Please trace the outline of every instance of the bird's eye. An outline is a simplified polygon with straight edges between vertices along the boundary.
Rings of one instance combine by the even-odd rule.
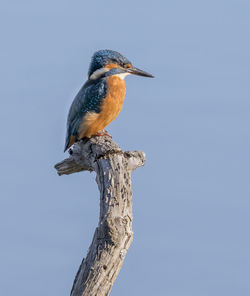
[[[124,64],[124,68],[132,68],[132,65],[130,64]]]

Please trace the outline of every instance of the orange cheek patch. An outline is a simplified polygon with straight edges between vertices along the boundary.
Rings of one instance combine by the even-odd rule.
[[[109,70],[113,69],[114,68],[122,68],[118,65],[113,63],[110,63],[106,65],[105,68]]]
[[[132,64],[128,63],[130,64],[127,64],[126,63],[125,68],[133,68]]]
[[[123,67],[119,66],[118,64],[110,63],[106,65],[105,68],[109,70],[113,69],[114,68],[119,68],[123,69]],[[133,68],[132,64],[129,63],[129,64],[124,65],[124,68],[129,68]]]

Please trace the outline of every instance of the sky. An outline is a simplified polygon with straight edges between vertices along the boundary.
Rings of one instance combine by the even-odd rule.
[[[107,129],[123,150],[144,150],[147,158],[146,165],[133,173],[133,219],[134,240],[126,257],[125,262],[110,295],[207,296],[221,296],[250,295],[250,184],[250,139],[249,134],[250,116],[250,38],[250,2],[246,0],[134,1],[79,1],[53,0],[34,1],[0,0],[0,128],[1,132],[0,177],[0,294],[7,296],[17,295],[24,296],[54,296],[69,295],[77,269],[90,244],[99,216],[99,196],[94,173],[85,172],[58,177],[53,165],[68,156],[63,153],[67,112],[74,97],[86,79],[91,56],[98,49],[112,49],[121,52],[137,67],[155,75],[154,79],[133,76],[126,77],[127,93],[123,109],[120,115]]]

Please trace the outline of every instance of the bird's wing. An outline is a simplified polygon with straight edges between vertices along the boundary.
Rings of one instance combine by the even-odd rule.
[[[105,97],[107,93],[107,89],[108,87],[105,79],[100,79],[97,81],[87,81],[80,90],[76,96],[72,103],[68,114],[67,123],[67,130],[65,144],[65,152],[69,148],[70,138],[72,136],[77,138],[78,134],[78,130],[81,123],[84,117],[87,112],[95,112],[99,114],[102,101]]]

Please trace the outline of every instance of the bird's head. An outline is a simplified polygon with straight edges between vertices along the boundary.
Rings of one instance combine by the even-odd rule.
[[[90,80],[91,79],[97,79],[102,76],[106,73],[109,72],[113,75],[119,75],[123,80],[125,76],[126,76],[131,74],[153,78],[154,76],[146,72],[132,66],[131,62],[125,57],[119,53],[115,51],[111,50],[100,50],[96,52],[95,52],[92,58],[90,65],[88,75]]]

